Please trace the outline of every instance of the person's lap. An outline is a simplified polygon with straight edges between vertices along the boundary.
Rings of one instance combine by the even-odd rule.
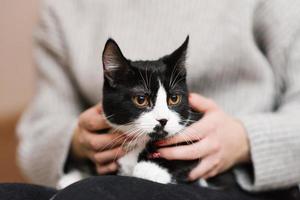
[[[178,184],[161,184],[141,179],[131,177],[109,176],[104,176],[100,177],[96,177],[84,180],[64,189],[58,193],[54,199],[59,200],[71,199],[74,200],[97,200],[101,199],[118,200],[174,200],[174,199],[181,200],[275,200],[274,196],[266,195],[262,196],[260,195],[248,194],[250,193],[234,190],[220,190],[205,188],[200,188],[199,186]],[[278,199],[283,199],[277,195]]]
[[[0,199],[3,200],[49,200],[53,195],[57,193],[57,190],[50,188],[36,185],[26,184],[19,184],[13,183],[15,184],[0,184]]]
[[[226,190],[216,190],[189,185],[180,185],[170,184],[164,185],[145,180],[130,177],[112,176],[101,176],[97,177],[93,177],[74,184],[58,192],[53,189],[32,185],[8,184],[4,184],[0,185],[0,200],[22,200],[26,199],[35,200],[49,200],[52,195],[54,200],[97,200],[101,199],[106,200],[148,200],[152,199],[159,200],[172,200],[176,199],[181,200],[232,200],[274,200],[273,198],[268,196],[260,197],[245,192]]]

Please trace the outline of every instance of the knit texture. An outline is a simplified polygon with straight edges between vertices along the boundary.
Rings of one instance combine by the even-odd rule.
[[[242,1],[238,0],[166,0],[162,1],[152,0],[143,1],[121,0],[50,0],[44,1],[41,11],[41,19],[35,35],[36,47],[35,53],[38,70],[38,78],[36,95],[30,106],[21,119],[18,129],[20,141],[18,154],[21,168],[26,176],[36,183],[54,186],[63,173],[63,169],[68,153],[73,130],[79,115],[84,109],[101,101],[102,75],[101,53],[107,38],[112,37],[117,41],[126,57],[136,60],[144,59],[149,60],[158,58],[169,53],[182,43],[186,36],[191,35],[187,61],[188,84],[191,91],[196,92],[213,99],[228,113],[240,120],[246,128],[250,142],[253,171],[241,167],[235,170],[240,185],[246,190],[257,191],[285,187],[300,183],[300,20],[300,0],[275,0],[269,1],[247,0]]]

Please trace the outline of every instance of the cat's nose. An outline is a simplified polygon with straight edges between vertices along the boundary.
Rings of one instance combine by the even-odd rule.
[[[167,123],[168,120],[166,119],[159,119],[157,120],[160,124],[160,125],[164,127]]]

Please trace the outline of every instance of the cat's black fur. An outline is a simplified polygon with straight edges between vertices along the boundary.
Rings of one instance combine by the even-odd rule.
[[[128,123],[137,118],[142,112],[148,112],[147,108],[143,109],[134,107],[131,100],[131,95],[142,94],[148,94],[153,103],[155,102],[156,94],[159,88],[158,77],[167,91],[182,95],[182,101],[180,105],[173,108],[183,119],[199,120],[203,114],[193,112],[188,105],[188,90],[186,82],[186,74],[185,63],[186,53],[189,39],[188,36],[184,43],[176,50],[171,54],[154,61],[132,61],[124,57],[120,49],[114,40],[110,39],[107,41],[103,55],[104,76],[103,97],[103,108],[106,115],[111,123],[120,125]],[[188,173],[199,163],[199,160],[185,161],[175,160],[171,161],[161,158],[150,158],[149,155],[158,149],[155,145],[155,141],[162,139],[167,135],[162,129],[158,128],[150,134],[151,140],[147,144],[145,149],[139,154],[138,161],[150,161],[156,163],[169,171],[172,175],[174,180],[178,183],[188,183],[187,178]],[[217,176],[207,181],[217,187],[223,189],[240,189],[234,178],[234,174],[230,171]],[[169,82],[174,70],[178,75],[178,83],[172,88],[170,88]],[[143,80],[140,76],[148,78],[151,83],[151,88],[143,87]],[[105,66],[111,65],[122,66],[115,69],[110,69]],[[289,191],[282,191],[282,194],[289,195]],[[270,194],[265,192],[263,195]],[[280,193],[274,193],[277,195]]]

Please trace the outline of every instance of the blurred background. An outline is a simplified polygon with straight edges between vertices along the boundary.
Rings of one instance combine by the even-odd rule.
[[[18,169],[16,162],[16,150],[17,142],[15,134],[15,126],[21,113],[29,102],[33,94],[34,88],[34,77],[35,79],[34,67],[32,55],[32,32],[37,20],[39,3],[39,0],[27,0],[23,1],[17,0],[1,0],[0,11],[0,182],[24,182],[25,180]]]

